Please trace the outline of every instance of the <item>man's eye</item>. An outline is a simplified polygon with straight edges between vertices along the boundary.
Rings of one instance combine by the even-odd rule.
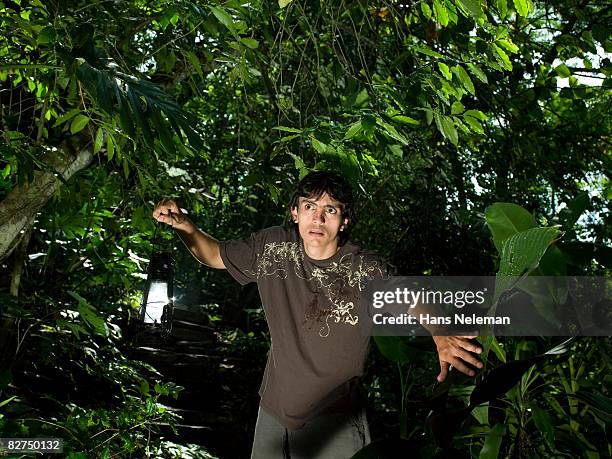
[[[307,203],[307,204],[304,205],[304,207],[306,210],[310,210],[312,207],[312,205]]]
[[[328,213],[333,214],[337,213],[337,210],[334,208],[328,208]]]

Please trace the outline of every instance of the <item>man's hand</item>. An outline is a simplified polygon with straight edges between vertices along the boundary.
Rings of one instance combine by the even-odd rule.
[[[443,382],[447,377],[450,364],[463,373],[473,377],[476,373],[466,365],[466,363],[481,369],[483,365],[479,359],[471,353],[481,354],[482,349],[479,345],[469,341],[477,336],[433,336],[437,349],[441,372],[437,377],[438,382]]]
[[[161,200],[155,207],[153,213],[153,218],[157,221],[171,225],[195,258],[200,262],[213,268],[221,269],[225,269],[225,265],[220,254],[220,246],[218,241],[211,236],[199,230],[194,224],[186,215],[182,213],[176,202],[172,200]]]
[[[175,201],[165,199],[157,203],[153,211],[153,217],[156,221],[168,224],[177,229],[187,230],[191,223],[189,219],[183,214]]]

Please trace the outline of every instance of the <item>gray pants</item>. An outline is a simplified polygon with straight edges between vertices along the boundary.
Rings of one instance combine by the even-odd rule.
[[[300,429],[295,431],[288,430],[260,407],[256,424],[251,459],[348,459],[365,446],[370,443],[369,429],[364,409],[357,415],[342,413],[326,414],[313,419]]]

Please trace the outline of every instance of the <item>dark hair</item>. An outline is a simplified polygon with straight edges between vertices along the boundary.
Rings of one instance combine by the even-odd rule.
[[[348,219],[348,224],[344,226],[343,231],[338,233],[338,244],[341,246],[345,244],[349,238],[350,232],[356,222],[353,206],[353,194],[352,189],[348,182],[341,176],[332,172],[324,171],[314,171],[306,175],[298,184],[291,199],[290,209],[298,207],[300,197],[317,200],[325,193],[335,200],[342,204],[342,209],[341,220]],[[291,218],[290,224],[297,226]]]

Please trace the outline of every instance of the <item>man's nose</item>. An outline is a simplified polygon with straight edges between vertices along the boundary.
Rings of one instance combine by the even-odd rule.
[[[314,212],[313,219],[314,222],[319,222],[324,223],[325,221],[325,212],[323,208],[322,210],[318,210]]]

